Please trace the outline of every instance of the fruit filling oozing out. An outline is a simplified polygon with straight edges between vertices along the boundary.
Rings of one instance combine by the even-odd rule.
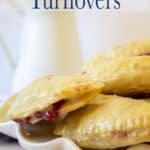
[[[15,122],[20,123],[30,124],[34,121],[32,120],[44,120],[48,121],[56,119],[60,116],[59,113],[60,108],[63,106],[66,101],[67,100],[62,100],[58,102],[53,104],[52,106],[45,110],[35,112],[33,115],[20,119],[14,119]]]

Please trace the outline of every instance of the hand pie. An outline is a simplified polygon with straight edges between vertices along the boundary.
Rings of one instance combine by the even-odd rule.
[[[107,50],[104,50],[101,54],[96,55],[94,59],[99,59],[99,56],[102,55],[105,59],[126,58],[124,57],[139,56],[150,55],[150,38],[147,38],[147,39],[135,41],[125,44],[119,45]]]
[[[117,58],[119,57],[121,58],[133,56],[139,56],[150,55],[150,38],[142,40],[141,40],[128,43],[129,44],[123,44],[119,46],[117,46],[105,52],[105,56],[111,58],[109,57],[113,58]]]
[[[35,81],[30,85],[19,93],[14,96],[1,106],[0,111],[0,120],[2,121],[6,121],[10,119],[11,119],[17,122],[30,123],[35,123],[41,120],[50,120],[55,119],[62,115],[66,113],[77,109],[78,108],[82,107],[90,102],[100,91],[103,86],[103,85],[97,82],[84,77],[59,77],[51,76],[52,75],[39,79]]]
[[[58,124],[54,132],[57,135],[61,135],[65,137],[70,138],[76,142],[80,146],[83,148],[92,149],[112,149],[117,148],[124,147],[150,141],[150,100],[137,100],[129,98],[125,98],[117,96],[107,96],[99,95],[92,103],[80,109],[73,112],[69,113],[67,117]]]
[[[92,57],[88,63],[89,64],[86,64],[84,68],[87,68],[85,67],[93,64],[98,63],[100,64],[101,62],[106,61],[113,59],[117,59],[136,56],[145,56],[150,55],[150,38],[147,38],[147,39],[136,41],[125,44],[120,45],[113,47],[114,48],[104,50],[97,54],[93,57]],[[84,72],[84,69],[82,73],[84,74],[85,70]]]
[[[8,99],[4,104],[0,106],[0,122],[8,121],[8,116],[7,115],[8,111],[13,104],[16,100],[17,96],[17,94],[13,96]]]
[[[103,61],[96,59],[95,61],[94,59],[86,65],[83,69],[83,76],[87,76],[90,77],[95,80],[99,80],[99,81],[104,83],[106,85],[105,86],[102,91],[105,94],[116,94],[126,96],[134,96],[144,94],[150,94],[150,57],[148,56],[135,56],[137,57],[132,57],[116,59],[112,59],[107,61]]]

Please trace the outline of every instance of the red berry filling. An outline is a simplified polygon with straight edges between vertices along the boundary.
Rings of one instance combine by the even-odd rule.
[[[39,119],[45,120],[49,121],[47,120],[52,120],[58,118],[59,116],[59,110],[63,105],[66,101],[64,100],[62,100],[52,105],[52,109],[50,111],[50,109],[42,111],[35,112],[34,117],[38,118]],[[14,119],[15,122],[22,123],[30,124],[31,122],[31,118],[33,117],[25,117],[27,118],[19,119]]]
[[[52,112],[46,111],[42,111],[40,112],[36,112],[34,115],[35,117],[40,119],[47,120],[51,120],[55,119],[59,116],[59,112],[57,111]]]
[[[27,118],[19,119],[14,119],[14,121],[20,123],[24,123],[29,124],[31,121],[31,117],[25,117]]]

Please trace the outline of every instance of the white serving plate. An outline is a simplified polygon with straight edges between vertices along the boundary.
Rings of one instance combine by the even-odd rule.
[[[0,126],[0,132],[10,136],[14,138],[18,139],[19,142],[22,147],[27,150],[34,150],[32,149],[41,150],[49,150],[47,149],[56,150],[81,150],[77,145],[70,140],[66,138],[59,138],[52,140],[51,140],[44,142],[40,142],[32,141],[23,137],[21,133],[18,125],[12,121],[5,123],[1,123]]]
[[[18,139],[19,142],[22,147],[27,150],[35,150],[33,149],[40,150],[49,150],[47,149],[54,150],[81,150],[74,142],[69,139],[65,138],[58,138],[51,140],[43,142],[39,142],[31,140],[30,140],[26,138],[21,134],[19,125],[12,121],[11,121],[4,123],[0,123],[0,133],[7,135],[16,139]],[[2,97],[0,102],[0,106],[2,104],[7,97],[8,96],[0,96]]]

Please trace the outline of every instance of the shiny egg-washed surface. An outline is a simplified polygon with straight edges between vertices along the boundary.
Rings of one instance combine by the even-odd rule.
[[[123,44],[104,51],[103,52],[98,54],[94,57],[84,66],[82,70],[82,74],[86,76],[90,76],[91,78],[96,79],[100,81],[105,83],[105,87],[103,93],[106,94],[116,94],[126,96],[132,96],[149,94],[150,92],[150,81],[148,76],[150,75],[150,37],[149,39],[145,39],[140,41],[131,42],[127,44]]]
[[[82,76],[86,76],[103,83],[106,85],[105,86],[102,92],[105,94],[117,94],[123,96],[134,96],[142,94],[149,94],[150,92],[150,56],[135,56],[137,57],[132,57],[116,59],[112,59],[107,61],[101,61],[97,59],[92,61],[86,65],[83,69],[84,75]]]
[[[111,96],[99,95],[91,104],[74,112],[72,112],[62,121],[60,123],[56,128],[54,132],[57,135],[61,135],[70,138],[76,142],[80,146],[83,148],[100,149],[111,149],[129,146],[150,141],[150,99],[142,100],[136,100],[131,98],[127,98],[116,96]]]
[[[64,99],[66,100],[66,104],[62,107],[61,112],[64,113],[72,111],[85,105],[91,100],[92,100],[94,95],[98,93],[103,86],[102,84],[97,84],[97,82],[92,80],[88,78],[77,76],[79,77],[58,77],[50,75],[49,76],[41,78],[37,80],[32,83],[26,88],[14,96],[12,97],[7,101],[0,108],[0,120],[2,121],[6,121],[10,119],[19,119],[30,116],[31,115],[37,111],[43,110],[46,109],[53,104]],[[85,96],[85,100],[84,97],[85,94],[88,94]]]

